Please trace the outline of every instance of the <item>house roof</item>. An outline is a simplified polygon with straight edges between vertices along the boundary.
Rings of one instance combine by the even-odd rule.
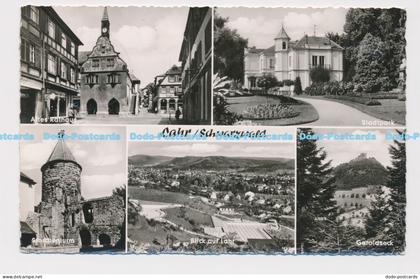
[[[55,20],[63,31],[78,45],[83,45],[83,43],[81,41],[70,28],[63,20],[53,8],[49,6],[41,6],[40,8],[44,10],[49,16]]]
[[[36,234],[36,233],[26,222],[20,221],[20,228],[21,234]]]
[[[54,148],[47,161],[41,168],[41,170],[42,170],[51,163],[54,162],[59,161],[72,162],[76,164],[81,168],[81,167],[77,162],[72,153],[68,147],[65,143],[63,136],[61,136]],[[64,135],[64,131],[60,131],[59,135]]]
[[[294,45],[294,48],[307,48],[307,46],[315,46],[330,45],[332,49],[333,48],[338,49],[343,49],[341,46],[326,37],[311,36],[305,35]]]
[[[262,51],[264,55],[270,56],[274,56],[275,54],[275,47],[274,45],[270,47],[266,49],[265,49]]]
[[[30,185],[35,185],[36,183],[35,181],[28,176],[22,172],[20,172],[20,181],[24,182]]]
[[[255,54],[263,52],[265,49],[258,49],[254,47],[252,47],[248,49],[248,53],[257,53]]]
[[[283,26],[282,26],[280,31],[275,38],[276,39],[285,39],[290,40],[290,38],[287,34]]]
[[[90,51],[79,51],[78,54],[78,61],[79,65],[81,65],[88,59],[88,55],[92,52]]]

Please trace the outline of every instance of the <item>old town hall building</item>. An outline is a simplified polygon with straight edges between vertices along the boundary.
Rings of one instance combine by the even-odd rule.
[[[244,52],[244,87],[250,89],[257,88],[257,79],[265,74],[270,74],[275,76],[279,81],[288,80],[294,80],[298,77],[300,77],[303,89],[311,84],[310,73],[311,69],[315,67],[320,67],[329,69],[330,73],[330,80],[341,81],[343,77],[343,53],[344,49],[339,45],[326,37],[312,36],[304,35],[299,41],[292,41],[283,27],[274,40],[274,45],[267,49],[247,48]]]
[[[101,23],[101,34],[91,52],[86,55],[85,61],[78,61],[81,65],[80,96],[80,113],[83,115],[107,114],[112,115],[118,115],[137,114],[138,112],[140,94],[139,89],[140,81],[134,75],[130,73],[127,65],[115,50],[110,40],[110,23],[107,10],[105,6]]]

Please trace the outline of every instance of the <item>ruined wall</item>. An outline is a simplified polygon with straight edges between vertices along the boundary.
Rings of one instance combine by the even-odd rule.
[[[122,236],[121,233],[124,223],[125,212],[124,201],[120,196],[112,196],[108,197],[88,200],[83,203],[84,208],[88,208],[92,209],[88,212],[84,210],[84,220],[87,227],[91,234],[92,245],[96,245],[100,244],[100,235],[103,234],[109,236],[110,240],[110,245],[115,245]],[[93,216],[88,216],[90,214]]]

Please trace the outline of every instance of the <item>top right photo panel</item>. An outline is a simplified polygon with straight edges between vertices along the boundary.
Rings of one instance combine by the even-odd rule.
[[[214,125],[313,126],[388,126],[406,126],[406,43],[405,37],[406,25],[406,11],[398,8],[381,9],[377,8],[219,8],[214,8],[214,71],[213,86],[214,94],[213,121]]]

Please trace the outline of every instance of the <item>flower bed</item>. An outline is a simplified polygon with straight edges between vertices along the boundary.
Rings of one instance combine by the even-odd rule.
[[[246,119],[258,120],[271,119],[293,118],[299,115],[299,112],[296,112],[290,105],[286,104],[261,104],[253,106],[247,107],[247,109],[243,112],[242,116]]]

